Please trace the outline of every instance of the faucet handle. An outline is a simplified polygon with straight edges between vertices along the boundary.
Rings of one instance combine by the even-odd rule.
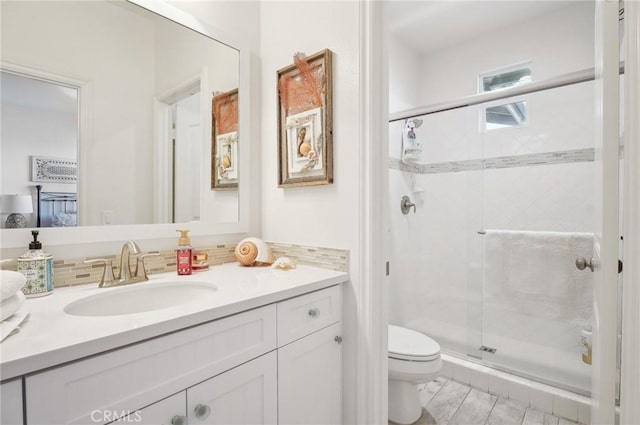
[[[161,255],[157,252],[152,252],[148,253],[137,256],[137,260],[135,272],[135,277],[138,278],[142,277],[142,280],[148,280],[148,276],[147,275],[145,266],[144,259],[148,257],[155,257]],[[142,269],[142,276],[139,275],[139,269],[140,265]]]
[[[112,264],[112,259],[90,259],[83,262],[86,264],[92,264],[101,263],[103,266],[103,271],[100,282],[98,286],[101,288],[107,286],[115,281]]]

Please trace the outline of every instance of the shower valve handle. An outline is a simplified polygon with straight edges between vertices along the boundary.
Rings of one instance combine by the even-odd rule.
[[[416,210],[416,205],[412,202],[411,201],[409,197],[405,195],[405,196],[402,197],[401,202],[401,212],[405,215],[409,213],[412,207],[415,214]]]

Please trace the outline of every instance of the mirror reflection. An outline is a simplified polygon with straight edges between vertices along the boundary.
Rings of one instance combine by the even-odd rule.
[[[26,227],[59,227],[97,225],[238,221],[237,154],[239,140],[237,128],[237,90],[239,83],[239,51],[126,1],[35,1],[31,2],[1,2],[1,140],[0,218],[3,228]],[[223,110],[225,127],[216,131],[214,100],[221,95],[227,95]]]

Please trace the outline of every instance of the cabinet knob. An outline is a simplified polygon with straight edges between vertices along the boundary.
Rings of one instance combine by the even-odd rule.
[[[186,416],[176,415],[171,420],[171,425],[188,425],[188,420]]]
[[[335,336],[334,341],[336,341],[339,345],[342,341],[342,337],[340,336]]]
[[[210,415],[211,409],[208,405],[201,404],[197,404],[194,410],[196,418],[203,420],[207,418]]]
[[[320,314],[320,310],[317,308],[313,308],[308,311],[308,315],[312,317],[316,317]]]

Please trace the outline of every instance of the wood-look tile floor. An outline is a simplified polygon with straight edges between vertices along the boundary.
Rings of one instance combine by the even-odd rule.
[[[557,417],[528,407],[524,405],[471,387],[445,378],[437,378],[432,381],[421,386],[420,395],[420,400],[423,407],[423,416],[413,425],[577,425],[577,423],[566,419]]]

